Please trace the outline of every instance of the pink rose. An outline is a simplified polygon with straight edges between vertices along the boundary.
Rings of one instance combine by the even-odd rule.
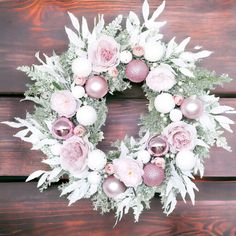
[[[93,71],[98,73],[108,71],[109,68],[114,67],[118,64],[119,52],[120,46],[115,40],[115,39],[109,36],[101,36],[98,40],[92,43],[88,46],[88,58],[91,62],[93,66]]]
[[[86,128],[85,127],[81,125],[77,125],[74,129],[73,132],[75,133],[73,134],[79,137],[83,137],[84,136],[86,132]]]
[[[113,164],[109,163],[105,166],[105,172],[109,175],[114,174],[114,168]]]
[[[62,90],[60,91],[54,92],[51,97],[50,103],[51,105],[51,109],[57,112],[60,116],[64,116],[68,118],[73,116],[75,114],[77,107],[77,103],[74,97],[70,91],[68,90]]]
[[[125,157],[123,158],[115,159],[113,162],[114,172],[116,177],[122,181],[127,187],[136,187],[142,183],[142,176],[144,173],[143,169],[137,161],[131,158]]]
[[[115,67],[111,68],[108,70],[109,75],[113,77],[117,77],[119,73],[118,69]]]
[[[167,91],[173,87],[176,83],[175,76],[170,69],[167,68],[163,66],[160,66],[156,68],[152,70],[151,70],[146,78],[146,83],[148,87],[154,91],[158,92],[163,91]]]
[[[175,103],[178,107],[179,106],[183,103],[184,99],[183,96],[179,95],[175,95],[173,96],[174,98]]]
[[[76,76],[75,78],[74,76],[74,81],[76,85],[78,85],[83,86],[86,82],[88,78],[84,77],[82,77]]]
[[[197,132],[194,126],[186,123],[182,121],[178,121],[180,122],[174,122],[170,124],[164,129],[162,134],[167,137],[168,142],[170,146],[170,150],[175,153],[184,149],[191,150],[193,150],[196,145],[197,136]]]
[[[62,146],[60,156],[61,167],[65,170],[69,172],[74,176],[76,177],[80,177],[82,173],[86,170],[87,164],[88,145],[87,144],[82,138],[75,136],[73,136],[65,141]]]
[[[137,45],[133,47],[132,50],[133,54],[137,57],[140,57],[144,55],[144,48],[141,46]]]
[[[165,169],[165,162],[164,158],[158,157],[154,158],[151,162],[152,163],[159,167],[163,169]]]

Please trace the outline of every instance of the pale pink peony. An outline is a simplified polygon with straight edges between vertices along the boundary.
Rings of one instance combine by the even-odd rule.
[[[82,77],[76,76],[75,78],[74,76],[74,81],[76,85],[78,85],[83,86],[86,82],[88,78],[86,77]]]
[[[162,66],[160,66],[156,68],[152,70],[151,70],[146,78],[146,83],[148,87],[154,91],[158,92],[163,91],[167,91],[173,87],[176,83],[175,76],[172,72],[171,70],[166,67]]]
[[[60,116],[71,117],[75,114],[77,107],[77,103],[74,97],[70,91],[68,90],[62,90],[60,91],[54,92],[51,97],[50,103],[51,105],[51,109],[57,112]]]
[[[108,70],[109,75],[113,77],[117,77],[119,73],[118,69],[115,67],[111,68]]]
[[[142,166],[135,160],[131,158],[125,157],[123,158],[115,159],[113,162],[114,172],[116,177],[122,181],[127,187],[136,187],[142,183],[142,176],[144,172]]]
[[[73,136],[65,141],[62,146],[60,156],[61,167],[65,170],[69,172],[74,176],[76,177],[80,177],[83,172],[87,169],[87,163],[88,145],[82,138],[75,136]]]
[[[118,63],[120,45],[115,41],[115,39],[109,36],[101,36],[98,40],[89,44],[88,49],[88,58],[91,62],[93,66],[93,71],[98,73],[108,71],[110,67],[115,67]]]
[[[182,150],[186,149],[189,150],[193,150],[196,145],[197,137],[197,132],[195,127],[182,121],[178,121],[180,122],[173,122],[170,124],[165,128],[164,129],[162,134],[167,137],[168,142],[170,146],[170,150],[175,153]]]

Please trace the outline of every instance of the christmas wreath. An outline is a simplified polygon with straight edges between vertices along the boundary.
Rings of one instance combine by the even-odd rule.
[[[197,171],[202,177],[204,170],[204,160],[209,154],[210,147],[215,145],[230,151],[221,128],[232,132],[230,125],[234,122],[221,113],[234,113],[234,108],[219,104],[219,98],[209,92],[214,87],[230,80],[227,75],[217,76],[214,72],[210,72],[198,66],[198,62],[212,53],[197,46],[191,51],[185,49],[190,40],[189,36],[178,44],[173,37],[168,43],[162,41],[163,36],[158,30],[167,23],[155,21],[165,8],[165,1],[150,15],[148,2],[145,0],[142,7],[143,24],[135,13],[131,11],[122,27],[122,15],[118,15],[110,24],[106,25],[102,14],[95,19],[94,29],[90,31],[86,20],[83,16],[81,24],[72,13],[68,13],[73,26],[74,30],[64,27],[69,39],[69,46],[67,51],[60,55],[55,53],[51,56],[44,55],[45,60],[40,59],[39,52],[35,55],[41,65],[23,66],[18,69],[26,73],[34,82],[25,93],[25,100],[34,101],[37,105],[33,114],[27,113],[26,119],[16,118],[15,122],[3,122],[14,128],[24,128],[14,135],[33,145],[32,150],[41,150],[45,155],[45,159],[41,161],[50,166],[51,170],[37,170],[28,177],[26,182],[39,177],[37,187],[42,191],[65,176],[67,180],[60,184],[61,196],[66,195],[70,205],[83,198],[91,198],[95,209],[101,209],[102,213],[114,210],[118,221],[132,208],[136,222],[144,209],[149,207],[150,201],[157,192],[160,196],[164,211],[168,215],[173,211],[177,203],[176,195],[180,194],[184,201],[188,194],[194,205],[195,195],[194,190],[199,190],[192,181]],[[131,87],[130,81],[137,83],[143,82],[142,88],[149,102],[147,114],[140,118],[140,126],[139,139],[128,137],[113,144],[113,149],[107,153],[97,148],[97,144],[104,138],[101,128],[105,123],[107,114],[106,93],[112,94],[116,91],[123,91]]]

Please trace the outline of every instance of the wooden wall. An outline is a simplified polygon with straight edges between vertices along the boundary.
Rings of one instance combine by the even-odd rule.
[[[26,176],[40,168],[47,168],[40,161],[42,154],[30,150],[30,145],[12,137],[15,130],[0,124],[0,235],[112,235],[150,235],[155,236],[166,235],[236,235],[236,140],[234,134],[226,133],[233,150],[230,154],[215,148],[211,151],[211,159],[206,161],[206,177],[202,180],[196,179],[200,191],[197,195],[196,207],[192,207],[189,202],[185,204],[180,200],[172,216],[167,217],[162,213],[161,206],[158,198],[152,200],[152,209],[143,214],[138,224],[133,223],[132,214],[127,215],[117,227],[113,229],[114,218],[112,213],[102,216],[97,212],[93,211],[89,201],[84,201],[67,208],[67,200],[59,197],[59,193],[55,186],[43,193],[38,192],[35,182],[29,183],[24,183]],[[140,14],[142,0],[117,1],[55,0],[0,0],[0,121],[7,120],[13,120],[14,116],[25,117],[25,112],[33,110],[33,104],[26,102],[19,103],[25,89],[25,85],[28,81],[25,75],[14,68],[23,64],[29,65],[35,62],[34,55],[39,50],[51,55],[53,49],[59,53],[66,49],[68,43],[64,30],[64,25],[71,26],[66,12],[71,10],[77,17],[86,16],[91,24],[96,13],[106,13],[105,20],[109,21],[119,13],[127,15],[130,9]],[[176,34],[178,42],[187,36],[192,36],[191,46],[200,45],[215,52],[207,61],[201,64],[218,73],[227,73],[235,79],[231,84],[227,84],[222,88],[217,88],[216,93],[222,97],[222,103],[236,107],[236,1],[232,0],[167,0],[166,9],[161,18],[169,22],[162,30],[167,41]],[[105,138],[100,147],[107,150],[111,141],[123,138],[125,134],[137,136],[139,115],[146,112],[146,101],[138,85],[132,89],[108,98],[109,113],[106,127],[104,128]],[[161,0],[154,0],[149,2],[152,8],[161,3]],[[230,117],[236,122],[236,115]]]

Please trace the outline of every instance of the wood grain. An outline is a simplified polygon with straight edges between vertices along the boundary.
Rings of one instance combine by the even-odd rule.
[[[66,49],[67,39],[64,30],[64,25],[70,26],[69,18],[66,11],[70,11],[79,17],[86,16],[88,19],[90,27],[92,26],[93,18],[97,13],[102,13],[106,14],[105,20],[109,21],[116,15],[120,13],[126,16],[131,9],[141,15],[141,9],[142,1],[138,0],[122,1],[100,1],[72,0],[68,1],[60,0],[26,0],[18,1],[2,0],[0,3],[0,27],[1,31],[0,44],[0,53],[1,57],[0,64],[0,93],[9,94],[15,93],[20,94],[25,90],[25,85],[28,80],[24,74],[14,69],[23,64],[30,65],[35,62],[34,55],[35,51],[41,51],[51,55],[53,49],[57,52],[61,52]],[[236,44],[234,43],[236,35],[236,6],[235,1],[231,0],[224,1],[220,0],[211,1],[199,0],[168,0],[166,9],[160,19],[169,21],[162,31],[165,36],[166,41],[176,35],[179,43],[185,36],[192,36],[191,48],[196,45],[201,45],[215,52],[211,58],[202,64],[210,69],[215,70],[219,73],[227,73],[232,77],[236,77]],[[236,79],[232,84],[228,84],[223,88],[216,89],[218,93],[236,93]],[[150,4],[152,11],[161,1],[152,0]]]
[[[1,129],[0,136],[0,176],[26,176],[37,169],[46,168],[46,165],[39,163],[43,156],[40,152],[32,151],[30,149],[30,145],[11,136],[16,132],[16,130],[5,125],[0,124]],[[108,99],[108,105],[109,111],[106,125],[103,129],[105,138],[103,142],[100,144],[100,148],[107,151],[110,147],[110,143],[115,141],[118,139],[123,139],[125,135],[137,137],[139,117],[141,114],[145,114],[147,101],[142,99],[124,100],[119,99],[113,100]],[[235,163],[236,140],[233,134],[225,133],[233,150],[232,152],[226,152],[225,150],[218,148],[213,148],[211,154],[211,158],[206,160],[206,176],[236,176],[236,161]],[[9,120],[13,120],[13,117],[19,116],[20,117],[25,117],[25,110],[32,111],[32,104],[25,102],[19,103],[19,98],[0,98],[0,121]],[[236,107],[236,99],[222,99],[222,104],[224,104]],[[234,115],[229,116],[236,122],[236,116]]]
[[[0,183],[0,235],[32,235],[36,236],[40,235],[71,235],[88,236],[93,235],[102,236],[115,235],[160,236],[175,236],[179,235],[184,236],[204,236],[223,235],[234,236],[236,232],[236,218],[235,214],[236,208],[236,182],[203,182],[198,184],[200,191],[197,195],[196,205],[193,208],[188,201],[186,205],[181,201],[178,202],[176,210],[168,217],[163,214],[160,203],[160,198],[152,199],[151,210],[146,211],[141,215],[140,222],[135,225],[131,212],[113,229],[115,220],[112,212],[101,217],[98,212],[92,210],[91,203],[84,199],[71,207],[67,207],[67,199],[58,197],[59,192],[53,187],[46,191],[40,194],[36,188],[36,183]]]

